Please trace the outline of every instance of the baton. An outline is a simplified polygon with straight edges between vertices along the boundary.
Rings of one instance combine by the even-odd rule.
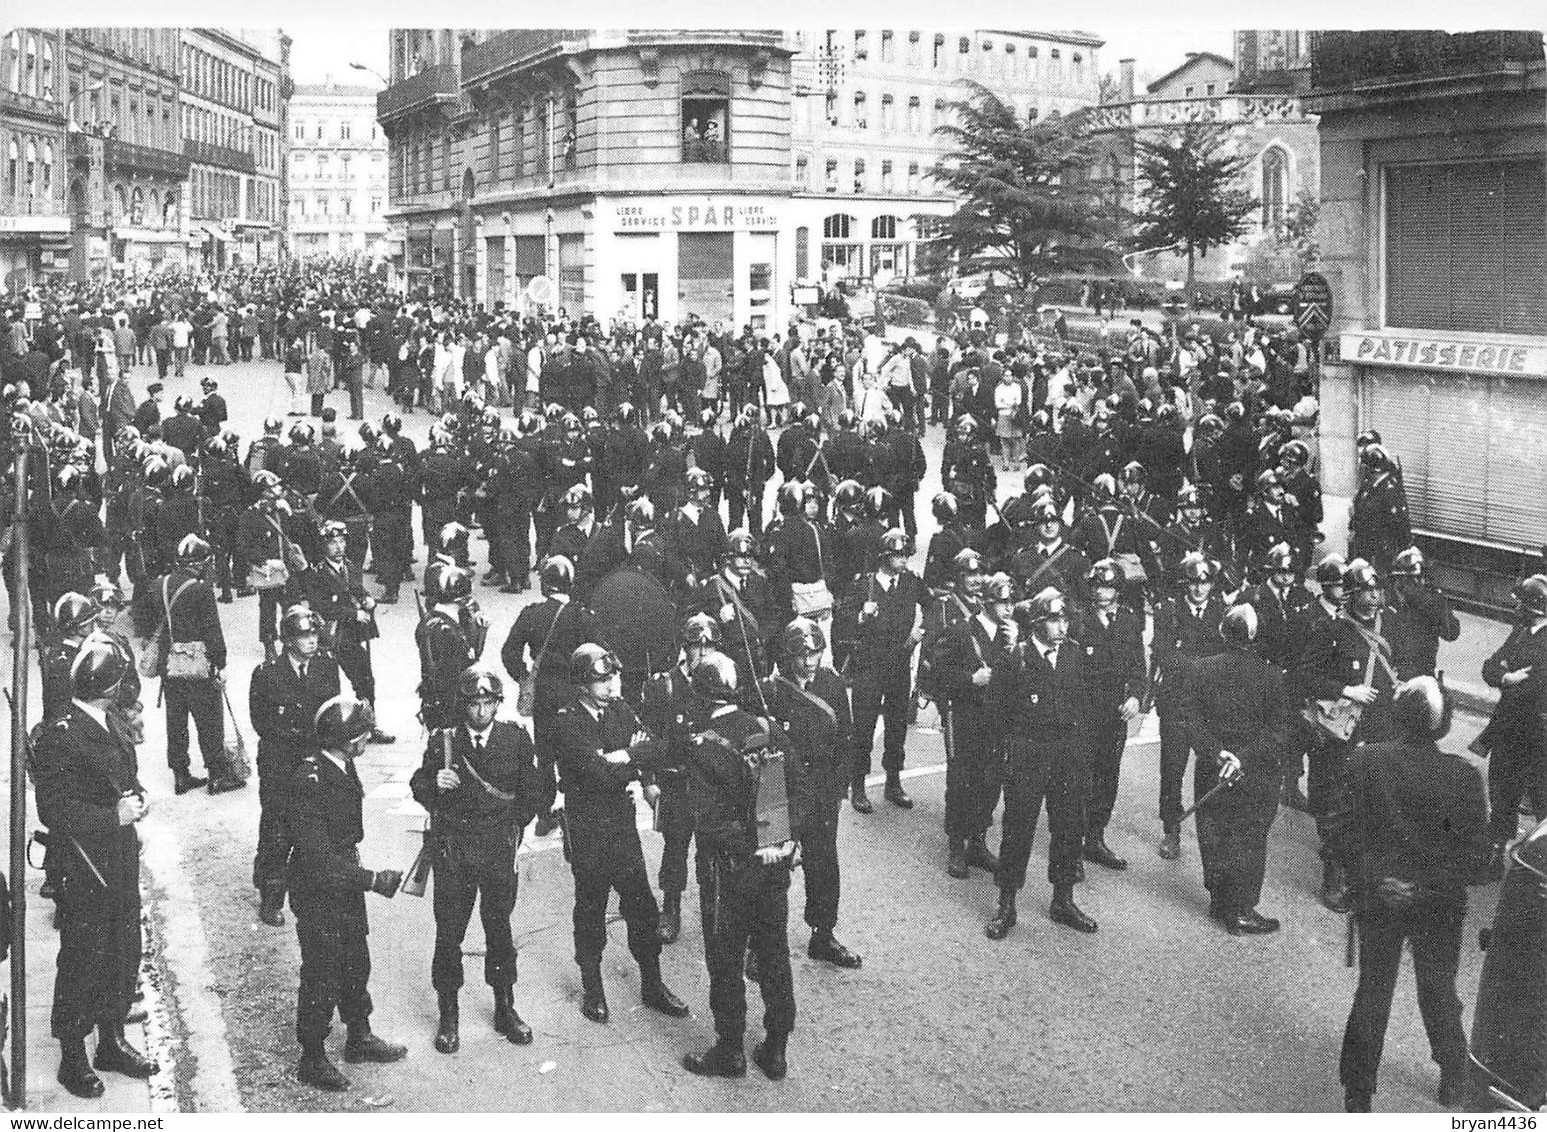
[[[1223,778],[1200,798],[1195,801],[1193,805],[1186,809],[1178,820],[1178,825],[1196,812],[1201,807],[1222,792],[1231,788],[1243,777],[1239,775],[1231,778]]]

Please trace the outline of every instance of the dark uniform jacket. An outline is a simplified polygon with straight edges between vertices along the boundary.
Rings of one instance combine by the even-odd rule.
[[[1223,601],[1217,594],[1211,593],[1200,617],[1196,615],[1186,597],[1174,597],[1162,603],[1155,614],[1151,647],[1162,683],[1156,699],[1163,710],[1169,712],[1181,710],[1184,704],[1182,690],[1191,664],[1196,660],[1223,652],[1226,647],[1219,635],[1219,628],[1225,609]]]
[[[1427,894],[1461,900],[1469,877],[1476,875],[1486,862],[1490,849],[1484,788],[1479,772],[1459,756],[1440,750],[1434,741],[1407,736],[1354,749],[1349,755],[1339,807],[1326,819],[1332,852],[1348,867],[1355,885],[1367,890],[1388,876],[1417,883]]]
[[[1034,595],[1050,585],[1072,598],[1083,593],[1084,580],[1093,562],[1088,555],[1071,541],[1061,539],[1056,545],[1046,547],[1036,540],[1012,553],[1007,564],[1007,570],[1020,584],[1023,592]]]
[[[1547,712],[1547,626],[1535,628],[1517,625],[1507,640],[1483,665],[1482,674],[1487,685],[1501,689],[1500,700],[1480,740],[1484,744],[1541,744],[1543,717]],[[1505,675],[1528,667],[1532,670],[1525,681],[1510,687],[1504,687],[1502,682]]]
[[[841,676],[826,666],[820,666],[806,689],[801,689],[793,676],[777,675],[766,680],[763,688],[774,725],[784,732],[780,745],[788,757],[799,761],[809,785],[811,796],[810,819],[827,821],[836,820],[836,804],[845,797],[852,777],[851,750],[853,724],[847,688]]]
[[[737,707],[717,714],[710,712],[694,724],[687,766],[688,790],[700,856],[722,855],[744,858],[757,849],[758,833],[756,809],[759,773],[770,773],[769,769],[753,769],[773,743],[761,720]],[[791,831],[797,833],[809,819],[811,795],[803,761],[787,753],[783,761]]]
[[[876,679],[891,673],[904,673],[909,669],[914,645],[910,638],[919,614],[928,603],[928,593],[919,577],[906,569],[892,579],[889,592],[880,573],[872,573],[858,580],[852,598],[858,612],[856,642],[852,656],[857,674],[864,674]],[[873,602],[874,612],[866,611]]]
[[[1391,659],[1389,644],[1385,641],[1386,614],[1380,614],[1366,631],[1375,633],[1383,647],[1372,651],[1371,643],[1346,613],[1316,635],[1301,665],[1299,680],[1306,695],[1319,699],[1334,700],[1341,698],[1343,687],[1364,684],[1367,668],[1373,667],[1371,685],[1378,694],[1376,703],[1364,707],[1355,739],[1375,743],[1394,736],[1390,710],[1395,684],[1389,667]],[[1387,663],[1380,663],[1383,655]]]
[[[474,641],[466,630],[466,620],[438,606],[428,611],[416,630],[415,637],[420,659],[421,679],[418,690],[423,699],[440,703],[449,702],[455,692],[457,681],[463,672],[477,661],[481,652],[480,642]]]
[[[589,824],[624,822],[633,828],[635,804],[626,789],[629,782],[658,768],[666,759],[666,744],[652,737],[635,744],[632,738],[642,728],[632,709],[622,700],[610,703],[597,715],[577,699],[558,709],[555,729],[556,761],[569,820]],[[627,748],[631,761],[612,765],[602,757],[604,753]]]
[[[533,744],[522,726],[497,719],[492,725],[484,750],[475,755],[467,725],[431,734],[421,765],[410,778],[410,789],[415,799],[434,815],[435,830],[438,836],[455,838],[492,836],[514,845],[538,809],[543,794],[538,783]],[[445,738],[449,734],[451,766],[461,780],[457,788],[445,792],[436,785],[436,773],[445,766]]]
[[[360,568],[346,559],[335,564],[328,559],[313,564],[301,577],[301,587],[308,603],[327,625],[326,645],[339,634],[358,634],[360,640],[371,639],[370,621],[361,622],[358,618],[366,595]]]
[[[41,730],[31,767],[39,820],[57,837],[74,836],[112,890],[137,873],[139,842],[134,825],[120,826],[117,815],[118,802],[125,792],[143,793],[133,753],[84,711],[73,705],[66,714]],[[57,851],[69,882],[89,891],[97,886],[91,871],[72,847],[61,846]]]
[[[1195,661],[1184,680],[1185,716],[1192,744],[1200,758],[1216,759],[1222,749],[1237,754],[1246,775],[1278,775],[1280,753],[1285,749],[1290,718],[1283,673],[1256,653],[1243,649],[1233,649]]]
[[[1460,635],[1460,623],[1445,596],[1415,581],[1392,579],[1386,615],[1390,623],[1387,635],[1393,649],[1393,663],[1400,677],[1407,679],[1420,675],[1433,675],[1437,664],[1439,641],[1456,641]]]
[[[994,633],[987,629],[978,613],[957,618],[950,607],[957,599],[949,595],[942,603],[945,622],[936,639],[930,662],[932,694],[948,703],[957,711],[967,710],[975,714],[988,711],[990,697],[989,686],[976,686],[971,678],[978,669],[993,664]]]
[[[363,920],[365,913],[363,894],[372,886],[373,872],[360,866],[358,846],[363,839],[363,788],[350,763],[342,770],[324,753],[315,753],[303,759],[292,778],[286,804],[286,824],[293,843],[288,864],[288,887],[294,901],[296,897],[326,898],[309,904],[311,910],[340,918]]]
[[[1316,600],[1302,585],[1292,585],[1282,598],[1272,586],[1266,583],[1249,587],[1240,594],[1237,604],[1250,604],[1257,614],[1258,624],[1255,651],[1282,672],[1289,672],[1297,667],[1310,643]]]
[[[1014,648],[1005,648],[998,642],[990,645],[992,676],[987,689],[988,706],[1007,748],[1007,757],[1012,767],[1021,759],[1051,761],[1081,756],[1087,747],[1094,709],[1090,671],[1095,648],[1069,637],[1058,648],[1056,668],[1049,666],[1031,637],[1025,634]]]
[[[1110,624],[1103,624],[1100,612],[1093,607],[1080,611],[1070,625],[1070,635],[1095,651],[1089,654],[1087,667],[1094,710],[1102,717],[1114,715],[1127,698],[1144,699],[1147,677],[1143,638],[1144,624],[1142,617],[1126,606],[1119,605],[1110,613]]]
[[[175,642],[204,642],[209,662],[215,671],[224,670],[227,660],[227,651],[214,593],[209,582],[182,569],[175,569],[163,579],[153,584],[151,590],[154,624],[165,624],[167,617],[163,604],[162,589],[172,601],[170,641]],[[191,581],[179,596],[178,589]]]
[[[575,649],[596,639],[594,618],[590,610],[572,600],[562,602],[550,596],[546,600],[525,606],[518,615],[501,650],[502,663],[512,678],[520,684],[530,670],[525,654],[530,652],[536,671],[533,718],[544,720],[570,699],[569,660]]]
[[[283,654],[259,666],[254,672],[249,691],[249,711],[252,724],[260,739],[260,754],[267,755],[271,746],[286,748],[294,759],[315,750],[315,715],[323,704],[341,693],[340,672],[336,660],[320,651],[308,659],[306,680],[301,679],[288,655]]]

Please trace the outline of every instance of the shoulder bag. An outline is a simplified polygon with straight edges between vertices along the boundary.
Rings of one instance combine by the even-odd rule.
[[[175,595],[168,598],[168,588],[169,578],[162,578],[165,611],[164,622],[166,633],[165,679],[208,679],[214,674],[204,641],[177,641],[172,638],[171,612],[177,598],[194,584],[191,580],[184,582]]]

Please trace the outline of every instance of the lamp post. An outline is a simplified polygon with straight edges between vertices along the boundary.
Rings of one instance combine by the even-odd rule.
[[[368,73],[375,77],[385,86],[391,86],[390,82],[379,72],[373,68],[358,62],[351,62],[347,65],[352,69]]]

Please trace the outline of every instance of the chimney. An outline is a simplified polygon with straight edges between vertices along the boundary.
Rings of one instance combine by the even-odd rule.
[[[1135,60],[1131,58],[1119,59],[1120,77],[1119,81],[1120,93],[1120,101],[1125,103],[1134,101],[1135,71]]]

